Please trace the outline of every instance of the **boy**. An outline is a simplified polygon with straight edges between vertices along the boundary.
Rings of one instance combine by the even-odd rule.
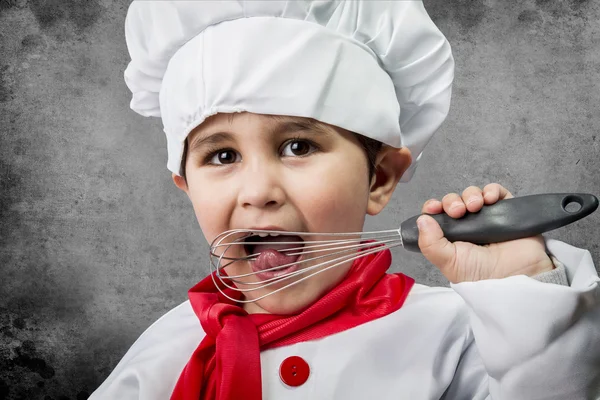
[[[241,228],[304,232],[354,232],[362,230],[365,214],[376,215],[386,206],[398,182],[410,180],[425,145],[448,113],[453,62],[448,43],[430,20],[420,2],[231,2],[133,2],[127,16],[126,33],[132,60],[124,76],[133,93],[132,108],[141,114],[163,117],[174,184],[188,195],[203,233],[209,243],[223,231]],[[486,246],[448,242],[432,218],[421,217],[419,245],[423,253],[451,281],[451,288],[428,288],[401,274],[385,274],[392,260],[387,250],[333,268],[271,295],[277,285],[241,295],[214,285],[210,275],[189,291],[190,300],[169,312],[144,332],[91,399],[507,399],[593,399],[599,395],[600,331],[599,280],[588,252],[541,236]],[[512,195],[505,188],[493,183],[425,203],[423,213],[445,212],[456,218]],[[230,264],[224,272],[229,275],[244,275],[258,268],[255,262]],[[240,286],[259,281],[249,275]],[[234,296],[244,303],[228,300],[223,294]]]

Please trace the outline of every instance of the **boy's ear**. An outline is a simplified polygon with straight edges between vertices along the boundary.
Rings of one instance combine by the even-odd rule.
[[[411,151],[407,148],[396,148],[384,145],[379,152],[376,158],[375,165],[375,173],[371,181],[367,212],[370,215],[376,215],[381,212],[390,200],[397,185],[401,177],[411,164],[412,160]]]
[[[187,183],[184,177],[177,175],[174,173],[172,173],[172,178],[176,186],[183,191],[189,196],[189,191]]]

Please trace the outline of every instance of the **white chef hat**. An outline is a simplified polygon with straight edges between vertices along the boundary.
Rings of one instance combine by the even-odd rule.
[[[168,169],[179,175],[186,136],[210,115],[246,111],[254,113],[308,117],[366,136],[392,146],[410,148],[414,162],[400,181],[409,181],[425,146],[446,117],[449,109],[454,68],[450,45],[428,16],[421,1],[222,1],[134,1],[129,8],[125,24],[126,42],[132,59],[124,73],[126,83],[132,93],[131,108],[142,116],[162,117],[168,145]]]

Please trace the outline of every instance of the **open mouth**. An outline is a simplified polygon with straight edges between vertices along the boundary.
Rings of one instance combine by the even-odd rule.
[[[293,255],[301,252],[304,245],[303,240],[300,236],[293,235],[265,234],[258,235],[257,233],[243,240],[247,243],[244,246],[246,252],[248,256],[261,253],[266,250],[274,250],[285,255]]]
[[[246,244],[244,246],[246,256],[251,256],[252,268],[258,274],[260,279],[266,279],[292,272],[297,268],[297,262],[301,256],[302,250],[304,246],[303,239],[295,235],[265,234],[255,234],[245,239]],[[281,266],[285,266],[285,268],[270,270]]]

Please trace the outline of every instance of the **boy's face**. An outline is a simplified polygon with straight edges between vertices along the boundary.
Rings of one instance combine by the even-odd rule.
[[[367,159],[364,151],[353,134],[338,128],[326,126],[328,133],[306,128],[302,118],[285,117],[283,122],[263,115],[242,112],[241,114],[218,114],[209,118],[189,135],[186,165],[186,179],[173,175],[176,185],[186,192],[192,202],[198,222],[207,241],[211,243],[216,236],[226,230],[277,227],[285,231],[308,232],[356,232],[362,230],[366,214],[377,214],[386,204],[403,172],[410,164],[410,151],[385,147],[377,157],[378,173],[369,183]],[[264,312],[276,314],[291,314],[306,308],[342,280],[353,262],[349,261],[244,307],[249,313]],[[239,261],[224,268],[229,276],[253,273],[251,261]],[[244,293],[247,299],[254,299],[299,279],[307,274],[303,274],[263,289]],[[246,256],[244,246],[233,246],[226,255],[237,257]],[[244,283],[261,281],[257,275],[241,278]],[[322,261],[316,261],[298,264],[303,269]],[[309,236],[304,240],[318,240],[319,237]],[[250,286],[237,284],[244,288]]]

